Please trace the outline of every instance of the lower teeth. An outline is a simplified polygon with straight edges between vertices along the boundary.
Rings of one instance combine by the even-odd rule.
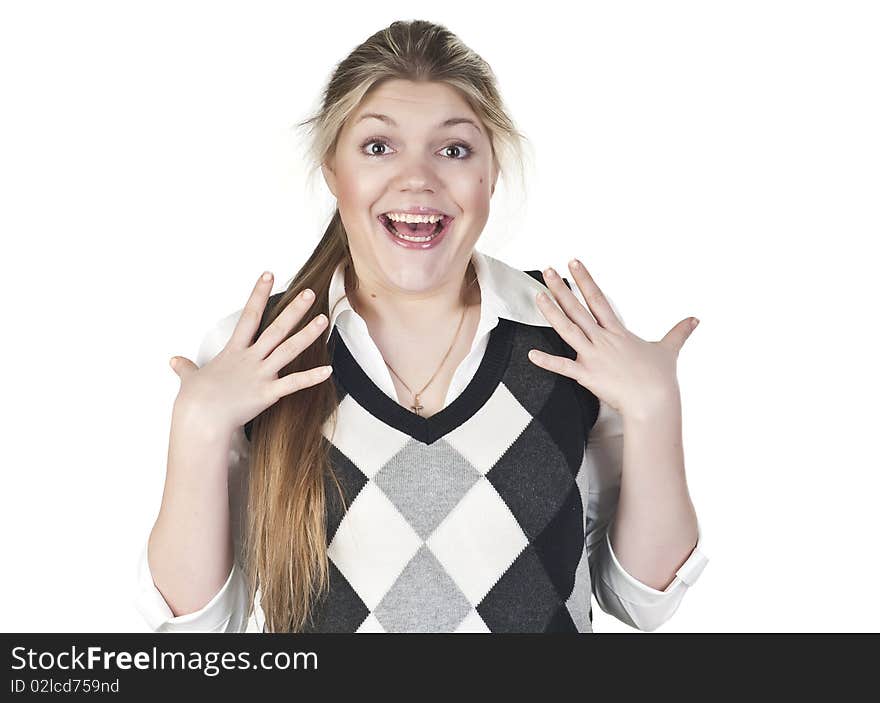
[[[403,239],[407,241],[416,242],[425,242],[429,241],[438,236],[440,230],[442,232],[442,227],[436,232],[428,236],[422,237],[418,237],[406,235],[399,232],[391,224],[391,228],[396,236]]]
[[[397,236],[408,241],[417,242],[423,242],[428,241],[436,237],[438,235],[434,234],[426,237],[413,237],[397,233],[396,237]]]

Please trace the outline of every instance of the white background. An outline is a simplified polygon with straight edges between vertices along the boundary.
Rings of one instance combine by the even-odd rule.
[[[711,561],[676,613],[659,631],[878,631],[878,418],[876,241],[880,232],[880,24],[876,2],[543,2],[518,9],[509,3],[454,2],[286,3],[152,2],[4,2],[0,8],[0,226],[2,243],[4,445],[0,502],[2,631],[145,631],[131,603],[137,558],[158,511],[164,476],[171,407],[180,382],[167,363],[173,354],[194,358],[201,336],[218,318],[242,306],[261,271],[273,270],[280,291],[313,250],[334,203],[322,180],[307,182],[296,123],[312,114],[331,69],[357,44],[395,19],[427,19],[445,24],[490,62],[517,126],[529,137],[534,157],[523,207],[500,180],[480,249],[522,269],[565,268],[569,258],[580,256],[636,334],[655,341],[689,314],[702,320],[679,356],[687,476]],[[631,631],[593,603],[596,632]]]

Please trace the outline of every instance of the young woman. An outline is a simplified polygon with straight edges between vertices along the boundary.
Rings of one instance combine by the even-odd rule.
[[[650,631],[669,618],[707,562],[685,480],[675,359],[692,329],[690,318],[677,324],[660,343],[647,342],[630,333],[584,267],[570,264],[575,287],[551,270],[522,272],[476,250],[505,156],[520,154],[520,137],[502,103],[490,67],[443,26],[415,21],[394,23],[366,40],[338,65],[326,89],[320,114],[312,118],[314,159],[339,205],[323,237],[285,291],[272,295],[272,275],[262,275],[244,307],[220,321],[205,339],[195,363],[178,356],[171,362],[182,383],[174,405],[165,488],[159,514],[142,554],[137,606],[155,631],[482,632],[592,632],[591,592],[605,611],[634,627]]]

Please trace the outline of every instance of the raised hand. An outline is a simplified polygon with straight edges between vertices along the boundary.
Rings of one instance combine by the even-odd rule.
[[[298,332],[286,339],[290,332],[303,318],[314,303],[314,292],[307,288],[293,299],[253,343],[272,289],[272,275],[267,272],[258,281],[244,307],[230,339],[221,351],[201,368],[185,357],[175,357],[172,367],[182,381],[175,404],[196,415],[215,432],[231,432],[251,420],[282,397],[326,380],[330,375],[330,367],[319,367],[278,377],[278,372],[318,338],[327,323],[326,315],[320,314]]]
[[[686,318],[672,327],[662,340],[655,342],[647,341],[630,332],[617,317],[607,299],[584,266],[574,258],[569,264],[570,271],[589,309],[582,304],[551,267],[544,272],[545,282],[558,303],[559,308],[543,293],[538,293],[537,302],[545,317],[561,336],[578,354],[575,360],[534,350],[529,353],[530,360],[538,366],[574,379],[624,416],[648,416],[679,396],[676,368],[679,351],[696,326],[696,318]]]

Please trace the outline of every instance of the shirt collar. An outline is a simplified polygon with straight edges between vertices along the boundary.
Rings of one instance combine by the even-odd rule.
[[[537,305],[535,297],[538,292],[547,290],[544,285],[528,274],[474,248],[472,258],[481,292],[481,320],[479,330],[485,331],[494,327],[499,317],[534,326],[551,326]],[[354,323],[365,325],[363,319],[353,310],[346,295],[344,283],[344,262],[340,262],[331,279],[328,296],[329,309],[331,313],[327,335],[328,339],[338,321],[348,318],[359,321]]]

